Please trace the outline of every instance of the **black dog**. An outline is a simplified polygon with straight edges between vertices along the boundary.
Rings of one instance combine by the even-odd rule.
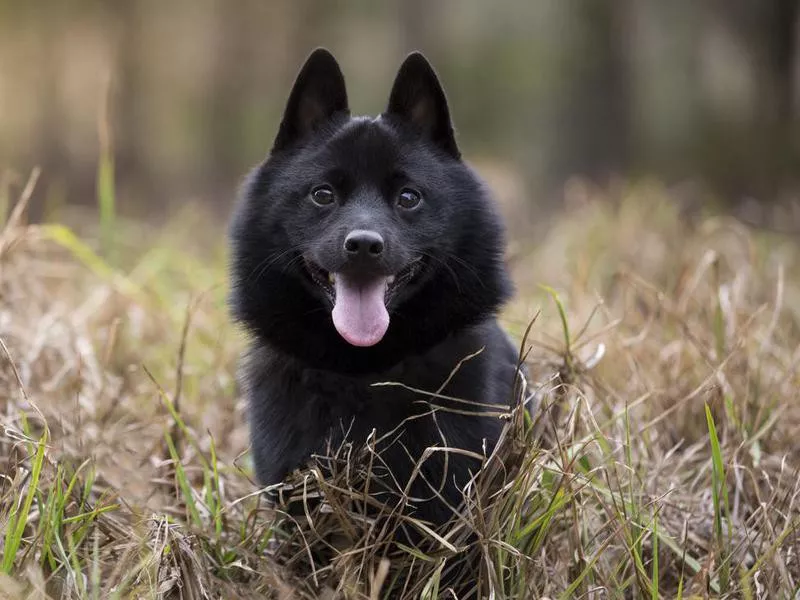
[[[495,313],[512,291],[503,260],[505,232],[482,182],[460,158],[444,93],[432,68],[420,53],[411,54],[399,69],[385,112],[376,118],[350,116],[343,74],[333,56],[322,48],[312,53],[296,79],[270,157],[246,179],[232,226],[232,312],[251,334],[251,347],[242,367],[242,382],[249,402],[252,442],[258,479],[264,484],[277,483],[314,454],[344,439],[363,444],[374,429],[379,436],[396,429],[381,456],[401,489],[414,474],[410,495],[416,499],[416,515],[439,525],[449,519],[462,498],[460,489],[481,463],[475,458],[456,453],[432,452],[415,474],[414,465],[429,446],[460,448],[485,456],[496,442],[503,422],[495,416],[479,415],[482,409],[440,396],[507,407],[512,399],[518,353],[496,321]],[[405,386],[372,386],[379,382],[399,382]],[[437,398],[408,388],[440,394]]]

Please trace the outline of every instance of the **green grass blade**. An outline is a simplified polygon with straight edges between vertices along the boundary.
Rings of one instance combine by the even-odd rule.
[[[565,352],[569,355],[571,348],[571,339],[569,326],[565,308],[556,290],[551,287],[544,285],[540,285],[541,288],[550,295],[556,305],[560,320],[561,320],[562,328],[565,341]]]
[[[9,517],[3,551],[2,570],[5,574],[11,574],[17,554],[19,550],[31,507],[38,490],[39,481],[44,461],[44,454],[47,438],[47,432],[38,441],[36,453],[32,462],[30,478],[27,491],[21,507],[13,509]]]
[[[720,589],[723,593],[727,592],[730,579],[730,566],[726,550],[728,546],[725,538],[730,535],[728,522],[728,528],[723,528],[723,511],[727,519],[729,513],[728,506],[727,488],[721,448],[714,421],[709,405],[705,403],[705,410],[710,440],[712,456],[712,496],[714,511],[714,525],[720,561]]]
[[[651,600],[659,600],[660,596],[659,589],[659,583],[660,579],[659,568],[658,527],[658,511],[654,510],[653,516],[652,533],[652,551],[653,553],[652,568]]]
[[[175,478],[187,508],[189,520],[194,525],[198,527],[202,527],[202,522],[200,516],[193,494],[192,488],[188,480],[184,469],[173,440],[167,431],[164,436],[167,444],[170,455],[173,461],[175,472]]]
[[[115,265],[115,222],[116,208],[115,185],[115,170],[111,131],[111,125],[108,112],[109,106],[108,88],[106,91],[101,108],[101,113],[99,121],[99,136],[100,148],[96,178],[96,191],[100,222],[101,247],[110,262]]]

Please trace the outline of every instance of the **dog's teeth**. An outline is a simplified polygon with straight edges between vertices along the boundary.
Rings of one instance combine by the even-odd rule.
[[[331,272],[329,272],[328,275],[328,281],[330,284],[334,284],[335,282],[335,274]]]
[[[393,284],[395,280],[395,276],[393,274],[391,277],[390,275],[387,279],[388,284]]]

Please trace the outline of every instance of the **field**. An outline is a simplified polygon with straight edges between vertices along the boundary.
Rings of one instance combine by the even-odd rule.
[[[796,598],[800,584],[800,441],[800,240],[748,228],[724,216],[682,214],[669,192],[654,185],[642,184],[601,193],[577,186],[570,190],[570,208],[535,238],[515,238],[509,258],[519,290],[502,320],[520,344],[531,374],[528,390],[536,415],[529,421],[518,408],[509,414],[505,439],[471,487],[463,516],[447,533],[430,533],[418,548],[389,549],[392,521],[366,519],[359,508],[364,489],[364,455],[345,447],[335,458],[346,467],[326,482],[315,465],[293,475],[278,506],[267,505],[252,480],[244,408],[235,383],[236,361],[245,339],[229,321],[226,308],[225,241],[221,226],[189,209],[160,228],[123,221],[106,205],[98,227],[25,226],[26,193],[0,202],[13,207],[0,235],[0,598],[375,598],[444,598],[439,579],[453,568],[450,581],[472,578],[482,598]],[[480,567],[459,571],[456,552],[470,552]],[[464,549],[469,532],[477,533],[478,542]]]

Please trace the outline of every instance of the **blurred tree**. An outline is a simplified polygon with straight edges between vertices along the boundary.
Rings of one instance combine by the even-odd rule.
[[[631,49],[628,44],[630,0],[616,0],[612,2],[584,2],[580,0],[569,0],[572,34],[564,43],[563,66],[563,87],[557,91],[562,100],[556,110],[556,136],[551,174],[557,186],[570,175],[579,174],[601,181],[613,175],[626,173],[631,165],[632,139],[631,122],[632,110],[630,76],[628,59]]]
[[[61,55],[63,40],[61,33],[62,20],[67,18],[68,9],[60,3],[54,6],[33,3],[21,10],[20,17],[38,25],[35,30],[38,61],[36,76],[36,91],[33,99],[36,103],[38,115],[32,161],[41,167],[42,173],[31,204],[30,219],[40,220],[54,204],[60,203],[65,188],[71,161],[66,145],[67,138],[64,126],[66,121],[61,91]]]
[[[797,102],[798,46],[797,42],[800,8],[799,0],[773,0],[758,2],[747,0],[714,0],[713,5],[716,17],[727,25],[732,34],[748,53],[754,81],[755,97],[753,112],[739,143],[747,146],[748,152],[740,152],[738,164],[729,165],[727,192],[738,197],[751,193],[761,200],[773,200],[788,185],[797,185],[797,170],[800,165],[800,148],[798,144]]]
[[[248,27],[255,22],[253,13],[254,1],[238,2],[236,10],[231,10],[230,2],[223,0],[215,0],[213,16],[215,30],[212,45],[210,77],[208,81],[207,108],[204,112],[207,144],[203,182],[209,196],[216,199],[230,195],[230,184],[238,178],[242,169],[241,144],[239,140],[243,126],[243,100],[249,96],[250,90],[249,81],[259,76],[257,64],[251,64],[250,49],[254,39]]]
[[[148,149],[145,134],[146,115],[143,111],[142,95],[146,92],[146,80],[144,76],[143,51],[143,26],[142,3],[128,0],[114,0],[104,5],[114,37],[114,65],[108,92],[109,114],[113,131],[114,157],[117,185],[143,197],[153,197],[155,175],[147,158]]]
[[[759,158],[764,162],[761,166],[763,182],[758,182],[758,189],[762,190],[762,198],[774,198],[787,182],[787,177],[793,176],[793,167],[797,166],[796,144],[795,99],[797,52],[797,31],[800,3],[796,0],[773,0],[768,2],[753,3],[761,13],[753,21],[758,24],[752,36],[752,46],[760,67],[757,71],[759,75],[757,116],[759,128],[765,133]]]

